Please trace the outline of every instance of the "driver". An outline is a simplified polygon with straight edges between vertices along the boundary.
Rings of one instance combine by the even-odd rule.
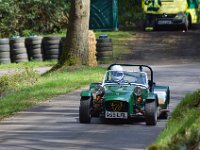
[[[115,82],[121,82],[123,80],[124,76],[124,74],[122,66],[118,65],[113,65],[115,66],[112,66],[110,70],[111,72],[111,79]]]

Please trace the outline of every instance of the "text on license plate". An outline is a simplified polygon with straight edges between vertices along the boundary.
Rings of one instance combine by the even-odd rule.
[[[158,23],[159,25],[168,24],[172,24],[172,22],[168,20],[159,20]]]
[[[106,111],[105,116],[105,118],[116,118],[127,119],[128,117],[128,116],[127,112],[114,112]]]

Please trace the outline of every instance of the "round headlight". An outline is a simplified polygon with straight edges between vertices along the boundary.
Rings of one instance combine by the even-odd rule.
[[[99,85],[99,87],[98,85],[95,89],[96,95],[101,96],[103,96],[105,92],[105,91],[104,87],[103,87]]]
[[[138,87],[135,87],[134,92],[135,95],[137,96],[141,96],[142,94],[142,88]]]

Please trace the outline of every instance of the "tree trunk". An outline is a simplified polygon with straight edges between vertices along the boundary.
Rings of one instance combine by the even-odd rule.
[[[58,63],[58,64],[62,66],[65,65],[71,65],[86,64],[87,55],[88,47],[88,34],[89,26],[90,6],[90,0],[71,0],[71,7],[69,19],[69,22],[67,30],[66,38],[63,51],[60,59]]]

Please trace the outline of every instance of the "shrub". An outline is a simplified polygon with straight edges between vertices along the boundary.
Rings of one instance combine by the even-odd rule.
[[[20,36],[26,36],[39,33],[57,32],[58,31],[66,28],[68,21],[68,15],[69,5],[70,7],[68,0],[6,0],[2,0],[0,3],[0,37],[7,37],[19,35]]]

